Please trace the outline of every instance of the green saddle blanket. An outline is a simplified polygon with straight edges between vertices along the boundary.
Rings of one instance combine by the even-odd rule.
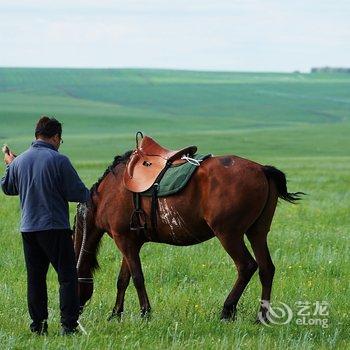
[[[178,165],[172,165],[165,173],[159,184],[157,195],[158,197],[162,197],[169,196],[175,194],[184,188],[187,184],[194,172],[198,166],[193,164],[187,161],[186,163]],[[194,155],[193,158],[200,161],[203,161],[211,156],[211,154],[206,155]],[[143,196],[151,197],[152,195],[152,188],[140,194]]]

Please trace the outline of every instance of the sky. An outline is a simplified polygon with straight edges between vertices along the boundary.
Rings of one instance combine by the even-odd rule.
[[[350,0],[327,1],[321,0],[138,0],[0,0],[0,66],[13,67],[39,67],[160,68],[232,71],[309,71],[310,67],[329,66],[350,67]]]

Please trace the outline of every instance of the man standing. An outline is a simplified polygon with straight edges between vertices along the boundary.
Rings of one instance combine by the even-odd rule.
[[[62,124],[55,119],[44,116],[38,121],[35,131],[35,140],[29,149],[17,157],[9,151],[5,154],[6,172],[1,181],[2,191],[8,195],[19,195],[21,206],[21,228],[27,273],[27,292],[29,313],[32,320],[30,327],[31,331],[38,334],[47,334],[47,320],[48,316],[46,276],[50,262],[58,274],[61,318],[62,327],[61,331],[62,335],[77,333],[79,311],[78,284],[75,257],[69,221],[69,209],[68,202],[88,202],[91,194],[80,179],[68,158],[58,152],[62,139]]]

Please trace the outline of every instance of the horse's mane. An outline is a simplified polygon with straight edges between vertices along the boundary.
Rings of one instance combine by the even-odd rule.
[[[109,173],[114,171],[114,169],[118,164],[123,163],[125,164],[129,158],[132,152],[131,150],[126,152],[125,153],[125,154],[121,156],[118,156],[120,155],[115,156],[113,161],[107,168],[103,174],[97,181],[98,182],[94,183],[90,190],[90,193],[91,195],[97,191],[97,189],[100,184]]]

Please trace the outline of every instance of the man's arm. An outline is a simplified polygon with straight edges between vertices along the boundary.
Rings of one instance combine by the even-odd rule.
[[[3,192],[7,195],[19,195],[16,183],[14,171],[14,167],[10,165],[16,157],[16,155],[11,151],[7,145],[2,146],[2,151],[4,154],[4,161],[6,165],[6,170],[5,174],[1,180],[1,185]]]
[[[14,167],[9,164],[9,165],[6,166],[6,171],[1,181],[1,186],[3,191],[6,195],[10,195],[14,196],[19,194],[18,191],[16,184],[15,176],[14,171]]]
[[[89,201],[90,197],[90,192],[81,180],[79,176],[76,171],[67,157],[63,156],[61,161],[60,168],[60,176],[62,191],[66,200],[72,202],[79,202],[84,203]]]

